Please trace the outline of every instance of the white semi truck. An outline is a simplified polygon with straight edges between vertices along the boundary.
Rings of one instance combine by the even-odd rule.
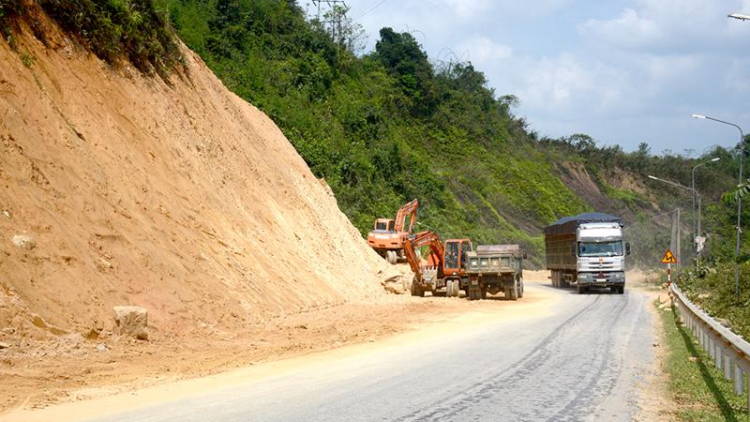
[[[586,213],[575,216],[562,218],[544,229],[545,239],[547,269],[551,271],[552,284],[556,287],[576,286],[578,293],[585,293],[591,286],[608,287],[614,292],[622,294],[625,288],[625,256],[630,254],[630,244],[623,241],[623,224],[618,217],[600,213]]]

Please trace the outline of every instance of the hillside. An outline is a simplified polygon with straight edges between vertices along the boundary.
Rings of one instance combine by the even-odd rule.
[[[112,306],[139,305],[148,309],[153,339],[254,327],[269,318],[384,295],[378,274],[389,270],[362,239],[337,206],[336,199],[324,180],[318,179],[268,116],[227,90],[195,54],[181,46],[184,65],[164,79],[139,72],[126,62],[113,67],[87,52],[35,7],[33,31],[24,21],[17,21],[12,45],[0,41],[0,287],[0,326],[13,328],[0,332],[0,341],[13,343],[20,338],[45,338],[53,333],[97,331],[103,335],[113,330]]]
[[[322,22],[307,19],[299,3],[268,0],[204,2],[173,0],[168,3],[172,22],[183,40],[200,55],[230,89],[268,113],[289,138],[317,176],[327,178],[341,207],[362,234],[367,233],[375,217],[391,216],[400,205],[414,197],[420,198],[420,220],[446,237],[469,237],[480,243],[519,242],[530,250],[534,265],[542,265],[542,227],[562,216],[593,210],[618,212],[630,223],[635,221],[638,212],[656,212],[659,208],[658,200],[647,192],[637,203],[624,193],[628,187],[648,191],[643,182],[625,171],[618,175],[600,175],[575,151],[558,154],[527,128],[527,121],[512,114],[516,97],[500,95],[490,88],[484,75],[467,62],[436,63],[431,61],[412,35],[383,28],[374,51],[358,56],[350,48],[357,43],[357,24],[344,15],[344,35],[333,41]]]
[[[703,167],[696,180],[706,205],[706,227],[717,234],[715,247],[723,249],[727,208],[715,205],[724,191],[732,186],[736,167],[730,151],[720,148],[705,151],[700,158],[667,150],[655,155],[644,142],[637,151],[626,152],[619,146],[603,146],[583,133],[557,139],[542,138],[512,111],[520,99],[491,89],[485,75],[470,63],[432,61],[412,35],[383,27],[372,51],[359,51],[361,28],[340,8],[339,16],[325,15],[322,22],[306,16],[302,3],[270,0],[243,1],[227,0],[200,2],[192,0],[164,0],[177,33],[233,91],[265,111],[278,124],[317,176],[328,180],[343,211],[364,236],[376,217],[391,216],[400,205],[415,197],[420,198],[420,220],[446,237],[468,237],[480,243],[517,242],[529,249],[532,267],[543,265],[542,227],[563,216],[593,210],[621,215],[629,228],[628,237],[634,245],[634,263],[640,266],[655,266],[654,255],[662,254],[669,243],[670,210],[682,208],[683,245],[689,245],[693,214],[690,196],[648,179],[650,173],[689,185],[692,166],[718,154],[724,158],[719,166]],[[342,22],[335,38],[328,31],[331,18]]]

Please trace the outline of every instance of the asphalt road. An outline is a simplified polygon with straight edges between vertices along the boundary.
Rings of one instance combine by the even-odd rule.
[[[637,390],[643,385],[653,359],[654,330],[647,296],[628,289],[624,295],[609,294],[605,291],[579,296],[571,290],[554,289],[554,295],[562,295],[551,316],[521,318],[486,325],[480,330],[469,330],[442,338],[391,348],[381,353],[352,357],[278,378],[211,392],[158,406],[96,420],[102,422],[143,421],[158,422],[341,421],[515,421],[630,421],[638,411]],[[553,289],[544,285],[529,285],[526,292],[529,296]]]

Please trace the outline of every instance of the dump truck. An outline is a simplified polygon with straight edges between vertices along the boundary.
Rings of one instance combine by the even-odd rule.
[[[396,264],[398,260],[406,258],[403,251],[404,240],[413,233],[413,228],[417,218],[418,200],[415,199],[400,208],[395,219],[376,218],[373,230],[368,233],[367,241],[370,246],[391,264]],[[406,221],[408,217],[408,226]]]
[[[514,301],[523,297],[524,292],[523,275],[523,261],[526,257],[520,246],[514,245],[478,245],[476,250],[467,253],[466,274],[468,278],[467,294],[468,300],[486,299],[487,294],[496,294],[502,291],[505,298]]]
[[[467,285],[466,272],[466,255],[473,250],[473,243],[468,239],[447,239],[444,244],[436,232],[428,230],[407,237],[403,249],[414,276],[410,289],[413,296],[424,297],[425,292],[429,291],[434,296],[458,297],[463,285]],[[419,251],[421,247],[429,247],[429,252],[424,260],[420,255]]]
[[[578,293],[584,293],[592,286],[608,287],[614,292],[622,294],[625,288],[625,256],[630,254],[630,244],[623,241],[623,225],[619,217],[601,213],[586,213],[563,218],[544,228],[546,255],[546,268],[551,271],[552,286],[559,287],[576,286]]]

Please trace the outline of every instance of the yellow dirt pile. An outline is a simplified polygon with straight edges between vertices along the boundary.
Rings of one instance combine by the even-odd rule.
[[[112,306],[135,305],[147,308],[153,337],[236,330],[278,316],[384,295],[380,282],[390,270],[366,244],[339,209],[327,183],[315,178],[293,147],[267,116],[228,91],[195,54],[185,49],[186,69],[173,75],[169,85],[157,77],[145,77],[127,66],[114,69],[84,52],[47,21],[47,48],[28,33],[17,36],[17,52],[0,39],[0,343],[20,337],[41,338],[75,332],[94,336],[113,330]]]

